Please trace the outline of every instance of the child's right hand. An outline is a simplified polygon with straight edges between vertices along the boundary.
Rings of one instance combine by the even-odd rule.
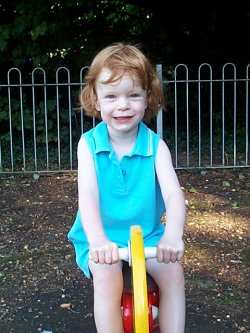
[[[119,255],[118,248],[117,244],[112,242],[108,240],[103,240],[95,243],[94,246],[90,246],[89,253],[89,257],[93,262],[101,264],[113,264],[118,262],[119,260]]]

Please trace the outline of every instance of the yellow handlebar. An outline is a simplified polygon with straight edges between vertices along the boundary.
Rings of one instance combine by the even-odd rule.
[[[148,308],[147,285],[145,260],[144,251],[144,245],[142,231],[140,226],[132,226],[130,230],[130,249],[132,272],[133,298],[134,312],[134,333],[149,333]]]

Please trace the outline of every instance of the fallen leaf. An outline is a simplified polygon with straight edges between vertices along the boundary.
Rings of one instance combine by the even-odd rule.
[[[73,307],[71,303],[64,303],[60,305],[61,308],[69,310]]]

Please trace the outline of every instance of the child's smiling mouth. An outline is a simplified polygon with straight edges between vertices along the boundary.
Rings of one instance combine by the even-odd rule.
[[[132,116],[121,116],[117,117],[114,117],[114,119],[120,122],[124,122],[128,121],[134,117]]]

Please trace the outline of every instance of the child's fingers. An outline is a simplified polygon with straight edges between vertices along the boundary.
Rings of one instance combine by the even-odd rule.
[[[157,252],[156,257],[157,255],[157,260],[158,262],[162,262],[163,260],[163,254],[160,248],[159,249],[159,245],[157,248]]]
[[[179,250],[177,256],[177,261],[180,261],[184,254],[184,250]]]
[[[118,262],[119,258],[118,248],[116,244],[110,242],[110,243],[102,247],[95,248],[91,248],[90,251],[90,255],[89,253],[90,260],[94,261],[95,263],[104,264],[111,264],[117,262]]]
[[[111,248],[107,248],[105,251],[105,263],[107,264],[111,264],[112,262],[112,250]]]
[[[89,256],[91,261],[92,261],[96,263],[98,263],[98,253],[96,249],[90,249]]]
[[[119,254],[117,245],[114,243],[110,243],[109,245],[105,247],[105,263],[108,264],[112,264],[118,262],[119,258]]]
[[[169,263],[171,259],[171,250],[167,248],[163,250],[163,262],[165,263]]]
[[[180,261],[183,256],[184,252],[184,250],[182,250],[172,249],[170,252],[170,261],[174,263],[178,261]]]
[[[170,262],[174,263],[175,262],[177,261],[177,251],[175,249],[171,249],[173,250],[170,250],[169,258]]]
[[[112,251],[112,263],[117,263],[119,260],[119,255],[118,246],[115,244],[113,244]]]
[[[100,248],[99,250],[98,248],[98,261],[100,264],[104,264],[105,262],[105,250],[104,248]]]
[[[183,254],[184,251],[171,248],[168,247],[166,248],[159,246],[158,247],[157,252],[157,256],[158,262],[162,262],[167,263],[171,262],[174,263],[182,258]]]
[[[157,258],[158,262],[163,263],[164,261],[164,249],[162,247],[158,246],[157,251]]]

